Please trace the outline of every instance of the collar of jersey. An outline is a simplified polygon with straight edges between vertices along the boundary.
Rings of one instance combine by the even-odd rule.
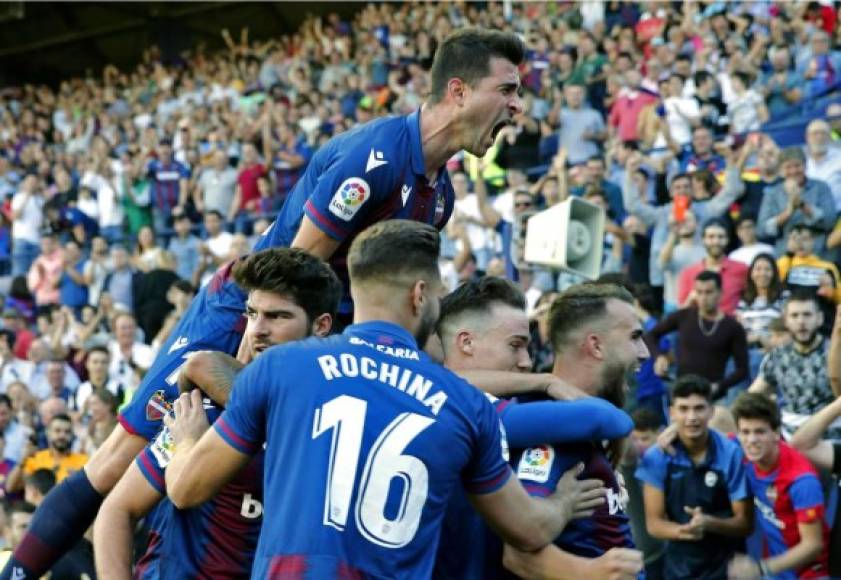
[[[714,429],[710,428],[707,444],[707,452],[703,461],[697,465],[693,462],[686,449],[679,439],[676,440],[674,446],[676,452],[687,465],[693,466],[699,469],[706,469],[714,465],[717,458],[717,444],[718,442],[716,438],[719,434]]]
[[[409,132],[411,144],[411,159],[412,169],[415,174],[423,176],[426,175],[420,128],[420,120],[421,110],[418,109],[406,117],[407,128]]]
[[[369,321],[351,325],[344,330],[343,334],[363,337],[367,340],[376,344],[381,344],[406,346],[418,350],[417,341],[407,330],[396,324],[384,321]]]

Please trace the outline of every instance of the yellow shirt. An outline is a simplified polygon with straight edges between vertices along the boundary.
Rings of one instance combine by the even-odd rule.
[[[815,255],[801,257],[785,255],[777,260],[777,264],[780,277],[783,282],[793,286],[816,287],[820,286],[820,280],[825,274],[829,274],[833,282],[833,288],[831,294],[825,297],[837,304],[841,303],[841,276],[835,264],[822,259]]]
[[[55,472],[57,483],[59,483],[69,475],[77,471],[81,470],[88,460],[88,455],[81,453],[71,453],[61,458],[57,463],[52,452],[48,448],[38,452],[26,460],[23,466],[24,475],[29,475],[40,469],[48,469]]]

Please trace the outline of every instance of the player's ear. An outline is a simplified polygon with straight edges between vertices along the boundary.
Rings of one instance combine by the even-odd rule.
[[[326,337],[330,332],[332,328],[333,320],[332,316],[328,313],[324,313],[315,318],[311,326],[311,334],[320,337]]]
[[[467,85],[461,78],[453,77],[447,82],[447,90],[449,95],[454,102],[459,105],[463,104],[466,94]]]
[[[422,315],[426,302],[430,297],[427,296],[428,284],[425,280],[417,280],[413,285],[410,292],[410,297],[412,305],[412,315],[419,317]]]
[[[599,334],[593,333],[588,333],[584,339],[584,347],[589,355],[598,360],[603,360],[605,356],[604,342]]]
[[[475,344],[473,335],[469,331],[461,330],[456,335],[454,340],[458,349],[467,355],[473,355]]]

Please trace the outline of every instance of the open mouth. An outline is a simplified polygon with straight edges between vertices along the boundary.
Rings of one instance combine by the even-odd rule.
[[[512,124],[511,120],[504,120],[499,122],[493,127],[491,135],[493,141],[495,141],[498,135],[502,130],[504,128]]]

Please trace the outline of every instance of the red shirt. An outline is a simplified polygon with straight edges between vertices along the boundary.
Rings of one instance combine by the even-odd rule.
[[[637,124],[639,115],[643,108],[657,101],[657,98],[650,94],[642,91],[636,91],[637,94],[632,98],[625,94],[619,97],[612,107],[609,117],[609,124],[617,129],[620,140],[625,141],[638,140]]]
[[[13,352],[16,357],[23,360],[27,360],[28,351],[32,342],[35,337],[33,333],[27,329],[16,331],[16,339],[13,348]]]
[[[722,280],[722,292],[720,304],[721,310],[727,314],[733,314],[738,304],[742,291],[745,287],[747,278],[748,266],[740,262],[735,261],[725,257],[719,270]],[[695,279],[700,272],[708,269],[704,260],[688,267],[681,273],[678,283],[678,304],[682,307],[693,287]]]
[[[257,180],[266,174],[266,168],[261,164],[258,163],[245,168],[240,171],[237,180],[241,190],[240,211],[244,211],[250,203],[258,200],[260,196],[257,184]]]

